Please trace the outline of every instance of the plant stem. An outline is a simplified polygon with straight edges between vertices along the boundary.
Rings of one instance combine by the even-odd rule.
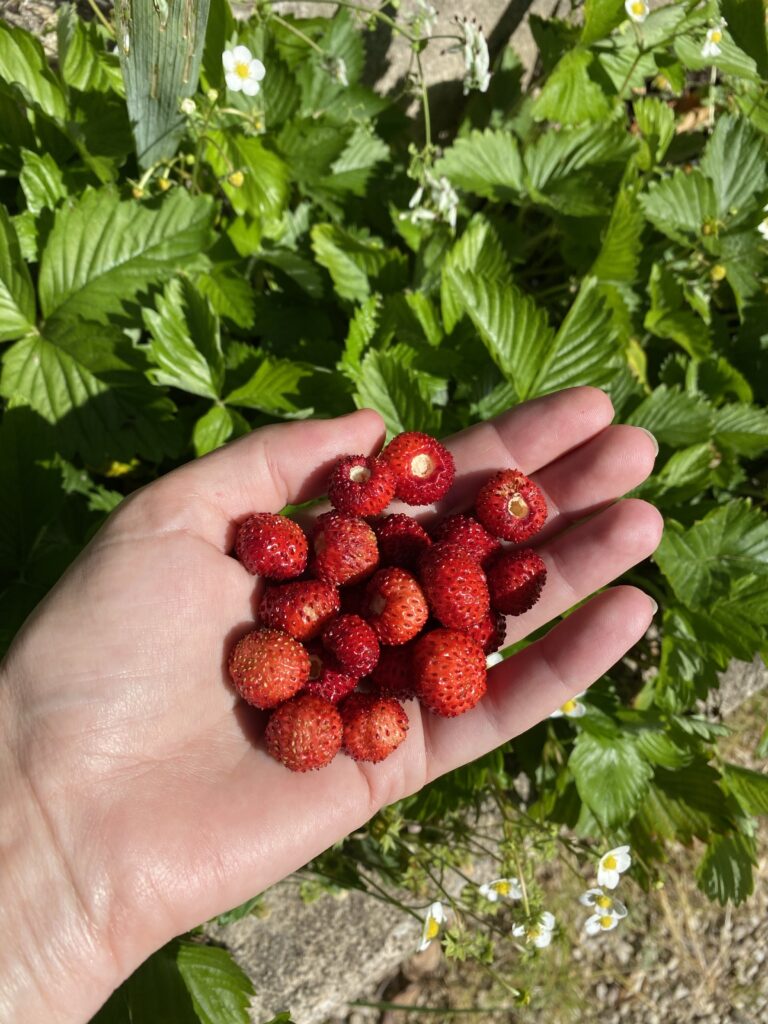
[[[97,18],[113,38],[115,38],[115,31],[113,27],[101,10],[95,0],[88,0],[88,3]]]

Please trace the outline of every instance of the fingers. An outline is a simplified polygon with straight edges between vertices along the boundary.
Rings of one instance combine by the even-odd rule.
[[[256,511],[277,512],[288,503],[297,504],[324,492],[327,475],[335,461],[345,453],[366,454],[378,449],[383,441],[385,432],[381,417],[373,410],[362,410],[330,420],[310,420],[272,425],[258,430],[176,470],[134,495],[120,510],[124,526],[130,517],[140,521],[143,532],[161,533],[188,528],[225,552],[232,547],[233,523]]]
[[[453,454],[456,465],[456,482],[444,501],[436,506],[440,515],[463,510],[472,504],[479,488],[492,474],[503,468],[517,467],[528,476],[599,434],[610,424],[613,417],[613,407],[607,395],[598,389],[590,387],[576,387],[527,402],[493,419],[456,434],[446,442]]]
[[[596,681],[642,637],[650,624],[654,611],[653,602],[641,591],[632,587],[618,587],[598,595],[551,630],[546,636],[498,666],[489,673],[487,694],[476,708],[457,719],[444,719],[425,713],[423,717],[427,755],[427,781],[475,759],[535,725],[570,698]]]

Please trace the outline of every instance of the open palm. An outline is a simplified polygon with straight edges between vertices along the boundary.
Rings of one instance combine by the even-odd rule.
[[[55,1019],[86,1019],[135,966],[164,941],[265,888],[359,826],[380,808],[524,731],[604,673],[645,631],[653,614],[650,600],[631,586],[602,592],[525,651],[490,671],[488,694],[476,709],[457,720],[441,720],[407,704],[411,727],[406,742],[381,765],[358,764],[342,755],[321,772],[294,775],[266,754],[261,738],[265,716],[239,702],[227,679],[226,657],[233,640],[252,627],[259,586],[231,556],[235,523],[254,511],[274,511],[322,492],[325,474],[338,455],[374,451],[384,437],[380,418],[363,410],[338,420],[301,422],[266,428],[170,474],[126,500],[25,625],[2,667],[16,718],[16,756],[73,893],[73,918],[63,930],[90,953],[90,990],[59,991],[73,1012]],[[647,477],[655,456],[653,441],[643,430],[610,424],[613,409],[604,393],[580,387],[537,400],[450,439],[458,471],[447,509],[465,508],[490,472],[513,464],[534,477],[547,496],[551,516],[536,544],[550,571],[540,603],[510,624],[509,641],[518,639],[606,585],[656,548],[662,526],[656,510],[641,501],[615,501]]]

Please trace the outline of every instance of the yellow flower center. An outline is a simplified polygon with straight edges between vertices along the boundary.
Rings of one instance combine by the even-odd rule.
[[[612,855],[609,855],[604,858],[603,863],[603,867],[607,870],[616,870],[617,866],[616,858]]]
[[[527,937],[532,941],[539,937],[541,930],[539,927],[531,927],[527,933]]]
[[[576,702],[573,698],[564,703],[561,707],[561,711],[566,714],[571,714],[576,707]]]
[[[613,918],[609,915],[602,915],[599,920],[601,927],[606,929],[610,927],[613,922]]]
[[[250,71],[249,64],[244,62],[239,62],[235,64],[234,72],[240,77],[246,80],[249,76]]]
[[[509,882],[505,881],[501,881],[494,884],[492,888],[501,895],[508,895],[510,890],[510,886]]]
[[[439,924],[435,918],[431,917],[428,920],[426,930],[426,938],[430,940],[434,939],[437,935],[439,931]]]
[[[602,909],[607,910],[611,909],[613,904],[613,900],[608,896],[604,895],[599,897],[596,902],[598,907]]]
[[[715,29],[713,29],[710,34],[710,41],[716,44],[722,42],[722,31]]]
[[[644,0],[636,0],[632,5],[632,13],[639,16],[644,14],[646,6]]]

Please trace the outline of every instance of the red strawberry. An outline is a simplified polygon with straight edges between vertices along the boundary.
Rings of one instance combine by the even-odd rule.
[[[384,697],[374,694],[355,693],[345,700],[340,708],[343,725],[343,750],[356,761],[379,762],[391,754],[405,739],[409,726],[408,717],[398,701],[390,697]]]
[[[250,704],[261,709],[272,708],[293,696],[308,680],[310,668],[309,657],[303,646],[283,632],[271,628],[251,632],[242,637],[231,650],[228,661],[230,676],[239,695]]]
[[[506,621],[503,612],[491,610],[478,622],[462,630],[482,647],[486,656],[502,648],[506,635]]]
[[[395,697],[399,699],[407,699],[415,696],[413,673],[411,659],[413,643],[399,646],[383,646],[380,658],[369,679],[380,695]]]
[[[433,437],[419,432],[405,432],[394,437],[382,452],[381,457],[393,471],[397,479],[396,496],[408,505],[426,505],[438,500],[447,492],[453,482],[455,470],[453,457],[449,451]]]
[[[399,513],[393,513],[380,520],[374,520],[371,524],[377,538],[381,563],[388,566],[396,566],[411,570],[416,568],[420,555],[432,544],[431,539],[422,526],[410,515]]]
[[[307,565],[308,543],[300,525],[284,516],[268,513],[257,513],[248,517],[239,527],[236,538],[235,549],[238,559],[250,573],[277,580],[289,579],[301,575]]]
[[[414,638],[420,632],[427,620],[429,611],[426,599],[416,579],[405,570],[394,567],[379,570],[369,582],[366,591],[366,599],[363,614],[376,633],[381,643],[394,645],[403,644]]]
[[[546,579],[547,572],[546,565],[538,554],[529,548],[512,551],[505,551],[493,562],[488,571],[488,583],[493,607],[499,611],[509,615],[520,615],[530,609],[538,600]]]
[[[379,563],[379,557],[375,534],[363,519],[338,512],[330,512],[319,516],[313,534],[313,555],[310,568],[317,577],[340,586],[359,582],[371,574]]]
[[[522,542],[537,533],[544,524],[547,514],[546,500],[537,485],[518,470],[502,470],[491,478],[480,490],[476,499],[475,509],[477,517],[485,528],[494,535],[515,542]]]
[[[374,516],[382,512],[394,497],[396,482],[393,472],[385,462],[376,457],[354,456],[349,455],[339,460],[330,475],[328,485],[328,497],[338,511],[358,516]]]
[[[357,685],[359,677],[345,671],[335,658],[318,643],[314,642],[307,648],[310,662],[310,675],[304,691],[309,692],[328,700],[335,704],[354,690]]]
[[[435,538],[437,542],[457,544],[469,555],[485,567],[491,557],[501,550],[501,543],[497,538],[488,533],[478,520],[469,515],[457,514],[448,517],[441,521],[435,532]]]
[[[442,624],[450,628],[463,629],[481,620],[489,610],[490,602],[485,575],[479,563],[458,545],[441,543],[433,546],[422,557],[420,563],[420,579],[426,598],[433,613]]]
[[[268,587],[264,592],[259,610],[259,622],[265,626],[282,630],[298,640],[305,641],[318,636],[329,622],[339,613],[340,605],[338,589],[330,583],[319,580],[305,580]]]
[[[472,709],[486,692],[486,656],[479,644],[463,633],[448,629],[438,629],[421,636],[414,645],[413,660],[417,697],[426,708],[443,717],[453,717]]]
[[[320,768],[330,763],[341,748],[343,729],[340,713],[333,704],[314,694],[303,693],[284,703],[272,713],[266,727],[265,738],[268,751],[275,758],[293,771],[301,772]]]
[[[322,640],[326,649],[334,655],[344,670],[358,678],[369,675],[378,661],[380,648],[375,632],[365,620],[357,615],[343,615],[332,621],[323,634]]]

